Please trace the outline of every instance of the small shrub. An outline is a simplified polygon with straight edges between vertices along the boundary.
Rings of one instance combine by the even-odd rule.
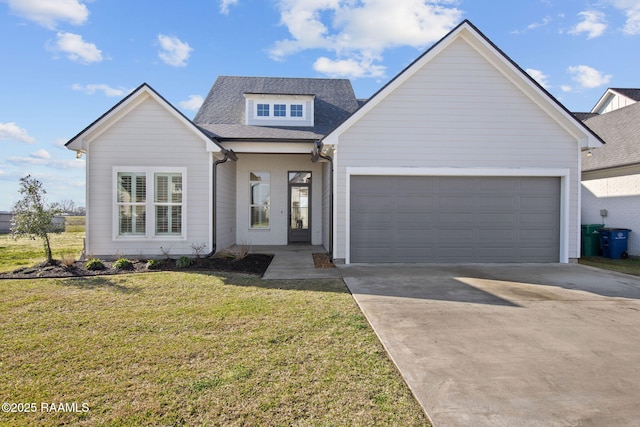
[[[103,270],[106,268],[104,264],[101,260],[96,258],[93,258],[88,260],[85,264],[85,268],[89,270]]]
[[[70,268],[74,265],[75,261],[75,256],[72,254],[64,254],[61,259],[62,263],[66,268]]]
[[[244,241],[235,247],[236,260],[241,260],[245,258],[250,254],[252,248],[250,243]]]
[[[160,269],[162,265],[162,261],[154,259],[149,259],[146,264],[146,269],[149,270],[153,270]]]
[[[129,270],[133,269],[133,263],[129,260],[125,258],[119,258],[118,260],[113,263],[113,268],[120,270]]]
[[[205,252],[204,252],[207,246],[206,243],[195,244],[195,243],[190,245],[194,255],[195,255],[196,259],[200,259]]]
[[[182,256],[177,259],[176,263],[176,267],[179,268],[186,268],[192,265],[194,261],[192,258],[186,256]]]

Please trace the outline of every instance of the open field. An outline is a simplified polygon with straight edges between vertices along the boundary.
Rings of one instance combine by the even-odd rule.
[[[0,280],[0,333],[3,359],[0,364],[0,395],[5,402],[37,403],[36,413],[0,413],[0,425],[99,425],[122,426],[149,425],[427,425],[428,421],[341,280],[285,281],[264,281],[254,276],[192,273],[148,273],[75,279]],[[75,403],[79,412],[42,412],[41,403]]]
[[[44,253],[43,244],[41,240],[20,239],[14,240],[10,234],[2,234],[0,237],[0,272],[4,272],[11,271],[19,267],[30,266],[46,261]],[[83,239],[85,235],[84,222],[84,217],[66,217],[66,232],[51,235],[51,246],[54,258],[60,259],[65,255],[73,255],[76,259],[80,257],[83,247]]]

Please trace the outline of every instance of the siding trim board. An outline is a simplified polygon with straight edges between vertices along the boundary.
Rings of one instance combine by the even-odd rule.
[[[570,169],[560,168],[521,168],[517,169],[507,168],[434,168],[370,167],[346,167],[346,189],[344,202],[346,207],[345,224],[345,264],[351,264],[351,180],[353,176],[409,176],[416,177],[420,176],[431,177],[552,177],[560,179],[559,250],[557,262],[564,263],[569,263],[569,229],[570,217],[569,213],[570,193]]]

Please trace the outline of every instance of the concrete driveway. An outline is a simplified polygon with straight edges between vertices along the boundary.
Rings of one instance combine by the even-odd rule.
[[[340,266],[344,280],[417,398],[436,426],[640,426],[640,278],[576,265],[547,264],[539,265],[360,265]]]

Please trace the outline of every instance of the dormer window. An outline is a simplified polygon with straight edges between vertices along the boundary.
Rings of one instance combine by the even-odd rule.
[[[270,113],[270,105],[268,104],[257,104],[257,116],[260,117],[269,117]]]
[[[286,117],[287,104],[274,104],[274,117]]]
[[[268,94],[254,94],[245,93],[246,105],[246,124],[250,125],[269,126],[294,126],[298,127],[314,125],[314,95]]]
[[[303,117],[303,105],[301,104],[291,104],[290,108],[291,116],[292,117]]]

